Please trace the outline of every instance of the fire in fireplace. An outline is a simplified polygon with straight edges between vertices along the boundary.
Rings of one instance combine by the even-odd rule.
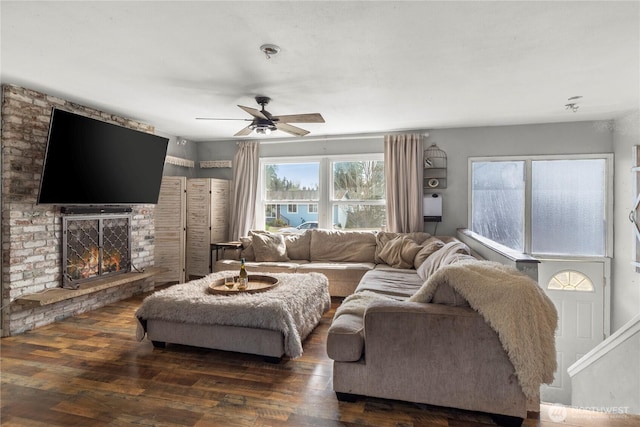
[[[131,271],[131,217],[127,214],[105,214],[103,215],[63,215],[63,287],[77,289],[81,283],[108,275]]]

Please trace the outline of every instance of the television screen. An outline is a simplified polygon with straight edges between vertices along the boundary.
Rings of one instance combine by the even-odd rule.
[[[38,204],[75,205],[102,205],[157,204],[168,143],[166,138],[130,129],[54,108],[52,114],[45,158],[38,199]]]

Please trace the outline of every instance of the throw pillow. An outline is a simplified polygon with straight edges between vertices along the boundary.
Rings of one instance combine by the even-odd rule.
[[[287,256],[286,247],[283,235],[274,233],[259,234],[250,232],[253,239],[252,245],[254,249],[256,261],[259,262],[283,262],[290,261],[289,257]]]
[[[416,255],[413,262],[414,268],[418,269],[429,256],[435,252],[440,249],[445,245],[443,241],[435,237],[431,237],[424,242],[420,250]]]
[[[240,254],[240,258],[245,258],[246,261],[255,261],[255,254],[254,249],[252,243],[253,239],[252,236],[247,236],[245,237],[240,237],[239,239],[242,244],[242,249]]]
[[[413,267],[413,261],[416,255],[421,248],[414,240],[406,236],[399,236],[387,242],[379,253],[379,258],[385,263],[394,268],[408,269]]]
[[[433,253],[418,267],[417,272],[418,276],[423,280],[427,280],[431,274],[432,274],[440,267],[449,263],[453,259],[457,259],[459,255],[457,254],[463,254],[470,255],[470,250],[465,244],[459,241],[451,241]]]
[[[412,240],[417,244],[421,245],[431,237],[430,233],[420,232],[401,233],[380,231],[381,232],[376,233],[376,249],[374,258],[374,262],[379,264],[386,262],[380,257],[380,253],[384,248],[387,243],[392,240],[399,237],[406,237]]]
[[[297,234],[284,235],[287,255],[291,260],[310,260],[310,253],[311,233],[306,229],[303,233]]]

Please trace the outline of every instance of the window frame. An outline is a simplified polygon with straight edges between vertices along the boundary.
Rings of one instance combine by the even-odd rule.
[[[473,162],[495,162],[518,161],[524,162],[525,183],[524,227],[523,233],[524,245],[524,253],[534,256],[542,256],[548,258],[552,258],[559,255],[551,254],[540,254],[532,253],[532,162],[537,161],[570,160],[578,160],[601,159],[605,161],[605,210],[604,214],[606,227],[605,232],[605,252],[603,256],[572,256],[568,258],[576,258],[585,259],[589,258],[600,259],[604,257],[613,258],[613,199],[614,165],[612,153],[591,153],[585,154],[538,155],[522,156],[492,156],[468,157],[468,176],[467,201],[468,211],[467,219],[469,228],[471,227],[473,215]]]
[[[259,163],[258,189],[255,208],[255,225],[259,228],[265,228],[265,205],[273,204],[273,200],[266,200],[266,189],[265,184],[267,164],[275,164],[290,163],[294,164],[309,163],[319,163],[318,201],[303,199],[292,201],[281,201],[280,203],[314,204],[318,204],[318,228],[333,229],[333,206],[341,204],[365,204],[386,206],[386,198],[379,200],[351,200],[345,201],[332,199],[333,179],[333,162],[384,161],[384,153],[358,153],[351,154],[312,156],[278,157],[268,157],[260,158]]]

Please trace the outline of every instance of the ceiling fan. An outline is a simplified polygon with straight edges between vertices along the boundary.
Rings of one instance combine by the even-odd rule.
[[[261,106],[261,110],[240,105],[237,106],[251,115],[254,119],[232,119],[216,118],[198,117],[197,120],[235,120],[252,121],[249,125],[237,132],[234,136],[246,136],[250,134],[254,131],[260,135],[267,135],[276,130],[280,130],[295,136],[303,136],[309,133],[309,131],[289,124],[290,123],[325,123],[324,119],[321,114],[317,113],[286,115],[274,116],[265,110],[265,106],[270,102],[270,98],[265,96],[256,96],[254,100]]]

